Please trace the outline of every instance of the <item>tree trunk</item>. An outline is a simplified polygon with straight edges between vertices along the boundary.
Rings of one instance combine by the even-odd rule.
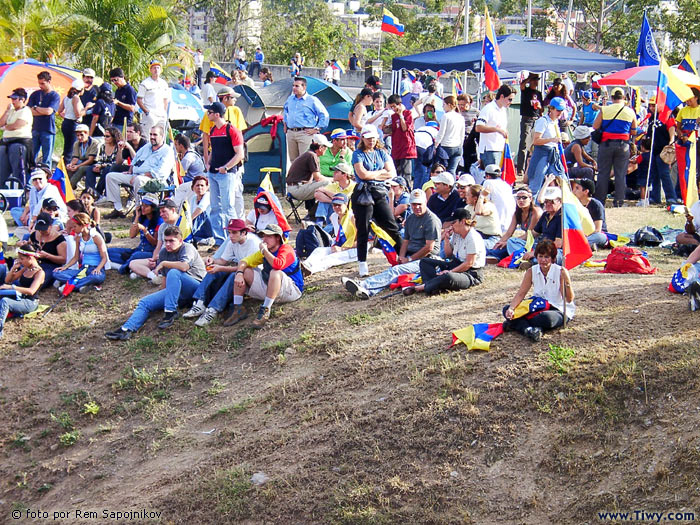
[[[601,53],[602,38],[603,28],[603,24],[605,16],[605,0],[600,0],[597,27],[595,38],[595,53]]]

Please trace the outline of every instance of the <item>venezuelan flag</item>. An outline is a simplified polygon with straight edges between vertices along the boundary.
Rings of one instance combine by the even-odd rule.
[[[683,294],[688,286],[687,280],[688,276],[688,272],[690,268],[691,264],[690,263],[686,263],[674,273],[668,287],[669,291],[673,293]]]
[[[446,70],[443,69],[439,70],[438,70],[436,74],[436,78],[440,79],[439,78],[447,73]]]
[[[383,15],[381,27],[381,31],[391,33],[400,36],[404,36],[404,26],[400,24],[397,18],[387,9],[383,9]]]
[[[513,318],[515,319],[527,316],[532,316],[542,311],[548,310],[552,307],[549,302],[542,298],[533,296],[531,298],[523,300],[515,309]]]
[[[225,84],[233,79],[229,76],[226,72],[224,68],[220,66],[211,60],[209,68],[217,77],[216,83]]]
[[[468,350],[478,350],[489,351],[491,341],[503,333],[503,327],[502,323],[478,323],[452,333],[453,341],[452,346],[458,343],[462,343],[466,345]]]
[[[271,182],[269,171],[262,180],[259,185],[257,192],[258,195],[262,192],[267,192],[274,195],[274,188]]]
[[[340,63],[336,60],[334,60],[331,65],[332,69],[334,69],[339,70],[341,74],[345,74],[345,71],[341,63]]]
[[[690,55],[689,51],[688,51],[681,62],[677,67],[682,70],[698,75],[698,72]]]
[[[453,79],[452,92],[453,96],[457,96],[463,94],[463,88],[459,79],[460,78],[454,77]]]
[[[180,211],[180,215],[175,225],[180,229],[184,242],[192,242],[193,238],[192,231],[192,225],[191,214],[187,200],[185,200],[182,205]]]
[[[531,251],[534,244],[534,237],[531,230],[528,230],[526,243],[524,247],[517,250],[511,255],[509,263],[506,267],[512,269],[517,269],[523,261],[523,255],[527,252]]]
[[[500,80],[498,70],[501,60],[500,52],[491,20],[489,14],[487,6],[486,8],[486,28],[482,51],[484,59],[484,82],[487,88],[492,91],[496,91],[500,86]]]
[[[696,160],[696,154],[697,142],[692,139],[684,143],[676,143],[676,154],[678,173],[678,181],[682,199],[687,207],[691,207],[698,199],[696,176],[697,171]]]
[[[504,150],[501,161],[501,176],[503,180],[512,186],[515,182],[516,178],[516,170],[514,160],[507,140],[505,143]]]
[[[608,239],[609,244],[613,247],[622,246],[627,245],[631,240],[631,239],[622,235],[615,234],[607,232],[605,232]]]
[[[680,104],[694,96],[690,88],[677,78],[662,56],[659,69],[657,85],[656,100],[658,115],[658,119],[665,124],[672,115],[672,113]]]
[[[562,201],[561,216],[563,228],[563,253],[565,260],[565,268],[571,269],[584,262],[592,256],[592,251],[588,243],[582,220],[582,213],[581,209],[586,212],[588,221],[590,221],[590,234],[593,230],[591,217],[587,210],[583,207],[578,199],[573,195],[568,180],[559,177],[563,195]]]
[[[73,200],[76,198],[71,185],[70,180],[66,175],[66,166],[63,157],[60,157],[58,164],[51,178],[48,182],[53,185],[58,189],[62,199],[66,202]]]
[[[4,254],[3,247],[2,249],[2,244],[0,244],[0,264],[6,264],[6,260]]]
[[[62,294],[63,297],[67,297],[76,287],[78,282],[82,279],[86,277],[87,275],[88,266],[83,266],[78,273],[73,277],[68,280],[63,289]]]
[[[349,249],[354,244],[356,236],[356,230],[354,222],[354,218],[352,212],[348,211],[339,223],[339,229],[335,240],[334,245]]]
[[[410,70],[403,70],[406,72],[407,76],[411,81],[411,82],[415,82],[416,77],[415,76]]]
[[[396,247],[395,242],[385,231],[373,222],[371,222],[371,228],[375,233],[381,249],[391,266],[394,266],[398,264],[398,254],[395,248]]]

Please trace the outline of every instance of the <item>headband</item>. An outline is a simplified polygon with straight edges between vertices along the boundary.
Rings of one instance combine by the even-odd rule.
[[[25,250],[21,248],[18,248],[17,251],[18,254],[21,255],[29,256],[33,257],[37,257],[38,255],[36,252]]]

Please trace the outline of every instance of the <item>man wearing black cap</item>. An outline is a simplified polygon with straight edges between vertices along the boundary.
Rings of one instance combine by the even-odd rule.
[[[366,78],[365,87],[370,88],[374,92],[380,91],[382,87],[381,81],[379,77],[375,75],[371,75]]]
[[[220,246],[225,241],[224,234],[224,227],[233,218],[245,219],[243,197],[242,170],[244,158],[244,140],[240,130],[225,121],[226,108],[221,102],[216,102],[206,107],[208,117],[214,125],[210,131],[211,152],[209,157],[207,166],[209,174],[211,211],[210,216],[216,246]]]
[[[31,111],[26,105],[27,92],[22,88],[15,88],[8,97],[11,101],[0,118],[0,128],[3,132],[3,137],[0,143],[0,187],[4,187],[6,179],[11,176],[16,177],[24,186],[26,182],[27,168],[27,162],[31,156],[32,148],[32,125],[33,119]]]
[[[111,125],[116,109],[113,92],[109,82],[105,82],[98,88],[98,94],[92,112],[91,120],[89,124],[90,130],[90,136],[95,137],[104,137],[104,133],[107,127]]]
[[[605,217],[605,208],[601,202],[592,196],[595,192],[595,184],[593,180],[585,178],[572,180],[572,192],[578,198],[582,205],[588,209],[594,224],[595,230],[593,233],[587,236],[588,242],[592,249],[603,248],[608,245],[606,218]]]
[[[124,122],[130,124],[133,119],[133,115],[137,108],[136,101],[137,100],[136,91],[125,79],[123,70],[120,68],[115,68],[109,71],[110,80],[117,88],[114,94],[115,109],[113,121],[113,125],[123,130]]]
[[[224,105],[226,109],[226,113],[223,117],[225,121],[229,123],[234,127],[242,131],[247,127],[241,108],[235,105],[236,100],[241,96],[229,86],[225,86],[216,93],[217,100]],[[203,157],[206,165],[209,161],[210,143],[210,132],[214,125],[206,113],[200,123],[199,129],[202,133],[202,139]]]

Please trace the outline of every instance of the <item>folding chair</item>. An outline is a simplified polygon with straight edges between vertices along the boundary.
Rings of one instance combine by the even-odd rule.
[[[302,219],[298,211],[298,208],[304,206],[305,202],[302,200],[298,200],[293,197],[287,192],[286,198],[287,202],[291,205],[291,212],[286,216],[288,220],[293,216],[297,224],[302,224]]]

